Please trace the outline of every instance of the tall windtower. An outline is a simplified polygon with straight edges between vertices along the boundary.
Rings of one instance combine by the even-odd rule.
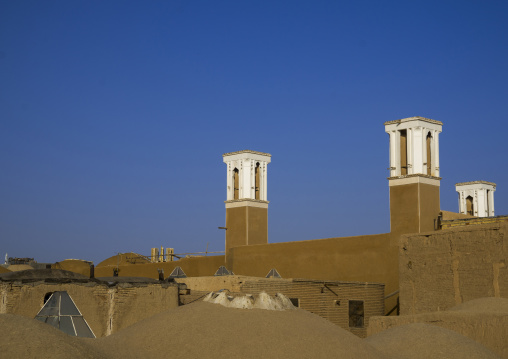
[[[271,161],[271,154],[247,150],[223,154],[223,160],[227,167],[227,198],[225,202],[226,212],[226,254],[230,248],[238,246],[256,244],[268,244],[268,222],[267,212],[268,208],[267,193],[267,166]]]
[[[435,230],[436,226],[436,221],[440,211],[440,202],[439,189],[440,185],[439,156],[439,142],[438,137],[442,130],[442,123],[434,120],[421,117],[411,117],[384,123],[386,131],[390,137],[390,175],[389,179],[390,197],[390,217],[392,233],[416,233]]]
[[[459,213],[480,217],[491,217],[495,216],[494,209],[494,194],[496,187],[495,183],[483,181],[475,181],[471,182],[456,183],[456,190],[459,194]]]

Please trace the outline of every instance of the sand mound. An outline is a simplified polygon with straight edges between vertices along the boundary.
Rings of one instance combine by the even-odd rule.
[[[26,264],[13,264],[15,265],[10,265],[8,266],[8,270],[12,272],[28,270],[32,270],[35,269],[31,266]]]
[[[73,358],[105,358],[105,356],[94,348],[92,339],[87,339],[72,337],[48,325],[32,319],[11,314],[0,314],[0,345],[2,358],[60,358],[64,359]]]
[[[96,339],[97,346],[112,358],[136,358],[140,357],[159,358],[165,357],[178,358],[343,358],[386,358],[361,339],[318,316],[302,310],[272,311],[256,309],[247,310],[231,308],[200,301],[164,312],[144,320],[108,337]]]
[[[388,357],[395,359],[416,359],[439,358],[456,359],[483,358],[481,359],[500,358],[480,344],[472,340],[453,331],[432,325],[420,323],[413,323],[395,327],[369,337],[364,340],[384,354]]]
[[[480,298],[469,301],[461,304],[449,309],[449,311],[455,311],[477,313],[489,313],[493,314],[508,313],[508,299],[504,298],[486,297],[488,298]]]

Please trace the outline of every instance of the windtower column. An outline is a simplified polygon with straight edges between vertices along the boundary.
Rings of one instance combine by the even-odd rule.
[[[267,153],[245,150],[223,154],[223,160],[227,167],[227,198],[225,202],[226,212],[226,254],[232,248],[237,246],[268,243],[267,211],[268,207],[267,194],[267,166],[271,161],[271,155]]]
[[[422,117],[412,117],[385,123],[385,131],[390,135],[390,178],[389,176],[391,232],[400,234],[407,233],[419,233],[436,229],[436,223],[440,210],[439,189],[440,185],[439,168],[439,147],[438,136],[442,131],[442,122]]]

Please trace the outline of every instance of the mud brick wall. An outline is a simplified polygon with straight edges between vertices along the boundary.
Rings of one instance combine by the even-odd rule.
[[[43,306],[46,294],[58,291],[67,291],[94,333],[98,337],[106,336],[146,318],[178,305],[178,287],[165,284],[137,284],[122,283],[111,287],[105,284],[100,284],[93,282],[71,283],[61,283],[41,281],[28,282],[13,281],[0,283],[0,313],[10,313],[34,318]]]
[[[501,297],[508,298],[508,223],[504,222],[452,228],[432,233],[416,235],[405,235],[401,237],[399,249],[400,303],[402,315],[413,314],[445,310],[466,301],[483,297]]]

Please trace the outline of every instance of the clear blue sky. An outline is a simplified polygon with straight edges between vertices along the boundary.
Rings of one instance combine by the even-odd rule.
[[[132,251],[148,255],[151,247],[174,247],[177,253],[199,251],[224,249],[224,232],[216,228],[225,222],[226,166],[222,162],[222,153],[250,149],[273,154],[268,173],[269,242],[277,242],[389,232],[388,139],[383,122],[413,116],[428,117],[445,123],[440,137],[441,207],[445,210],[458,211],[455,182],[485,180],[498,183],[495,200],[496,215],[508,214],[507,126],[508,94],[508,1],[43,1],[0,1],[0,254],[52,262],[69,258],[89,259],[96,263],[119,252]]]

